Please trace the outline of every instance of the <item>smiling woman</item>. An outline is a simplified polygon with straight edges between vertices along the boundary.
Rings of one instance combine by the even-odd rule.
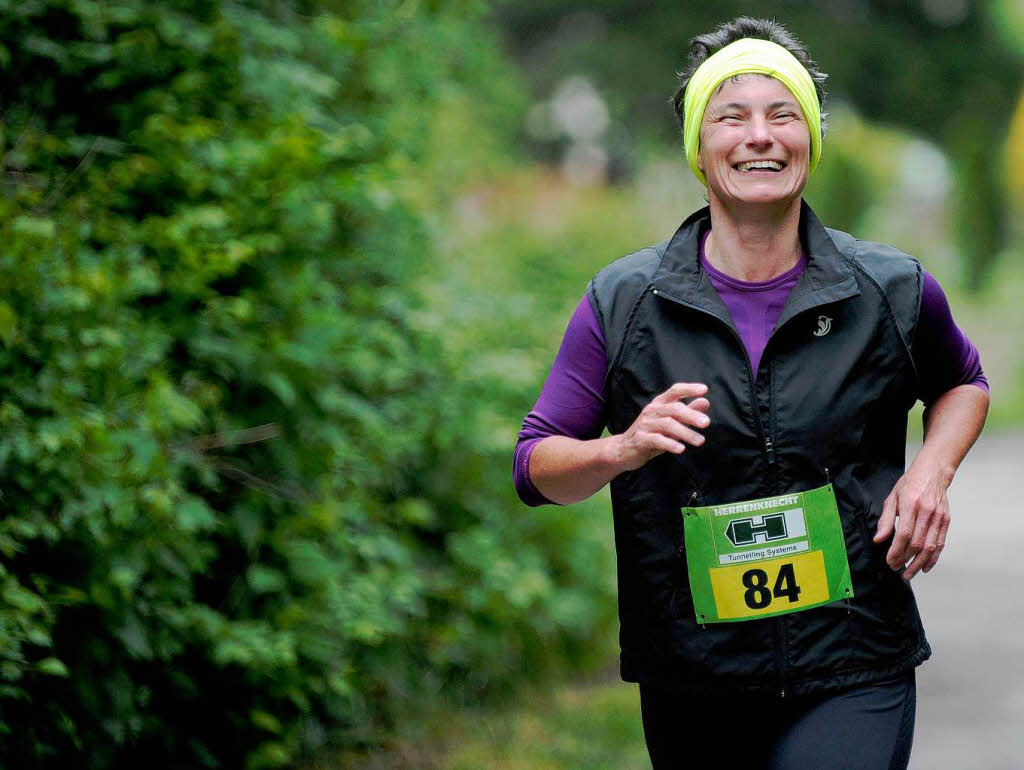
[[[741,74],[721,83],[710,100],[700,124],[700,141],[697,163],[706,180],[709,199],[714,199],[716,208],[735,211],[753,206],[757,212],[767,212],[770,205],[783,216],[788,210],[798,213],[800,198],[809,176],[811,153],[808,124],[801,109],[786,87],[777,80],[766,75]],[[799,249],[795,239],[791,253],[779,255],[789,264],[776,265],[762,260],[757,263],[758,274],[741,276],[747,280],[764,280],[793,266],[798,259]],[[713,245],[708,245],[709,260],[718,267],[728,268],[715,259]]]
[[[611,482],[618,572],[622,678],[640,684],[642,721],[655,769],[718,761],[726,745],[731,766],[906,768],[914,727],[915,670],[931,653],[908,581],[936,566],[950,520],[945,490],[984,422],[989,396],[976,349],[954,325],[942,290],[915,259],[891,247],[823,227],[801,196],[822,152],[824,77],[796,39],[776,22],[739,18],[691,41],[691,61],[675,98],[690,169],[707,187],[708,207],[692,214],[668,240],[617,260],[594,276],[571,321],[540,398],[524,423],[513,461],[517,491],[528,504],[575,503]],[[925,443],[908,470],[904,466],[908,410],[918,398],[925,403]]]

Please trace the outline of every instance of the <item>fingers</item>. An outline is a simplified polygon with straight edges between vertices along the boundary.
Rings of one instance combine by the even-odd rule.
[[[948,505],[944,496],[936,500],[909,495],[897,495],[896,506],[899,518],[893,543],[886,556],[886,561],[893,570],[903,569],[902,577],[909,582],[921,571],[930,571],[937,562],[945,543],[945,537],[949,521]]]
[[[886,498],[873,541],[879,543],[885,540],[892,534],[897,511],[896,508],[896,495],[894,491]]]
[[[903,579],[909,581],[920,571],[927,571],[931,569],[937,560],[941,550],[938,545],[940,533],[944,528],[943,521],[948,522],[948,515],[944,517],[937,512],[929,517],[930,525],[928,529],[923,535],[924,539],[920,548],[914,551],[914,541],[917,535],[912,540],[911,547],[914,557],[903,573]],[[919,516],[918,521],[925,517]]]
[[[702,446],[706,438],[694,428],[701,429],[708,427],[710,419],[706,413],[710,408],[710,403],[706,398],[693,396],[696,391],[706,392],[707,388],[704,384],[678,383],[653,399],[643,411],[636,423],[639,435],[660,435],[693,446]],[[648,446],[652,448],[664,449],[663,442],[648,441]],[[679,399],[686,397],[693,399],[688,404]]]
[[[706,437],[692,428],[704,429],[710,424],[710,418],[703,412],[681,402],[675,402],[661,405],[655,408],[662,416],[652,423],[651,429],[693,446],[703,446]]]
[[[679,400],[683,398],[691,398],[704,395],[708,390],[707,385],[700,383],[675,383],[668,389],[651,400],[651,404],[661,404]]]
[[[681,454],[687,445],[700,446],[704,443],[704,436],[692,429],[706,427],[711,423],[706,413],[710,407],[709,401],[701,396],[709,390],[704,383],[675,383],[670,388],[654,397],[643,409],[631,426],[619,437],[616,446],[615,461],[625,470],[634,470],[663,452]],[[688,405],[682,401],[687,398],[692,400]]]
[[[936,512],[936,506],[921,499],[915,507],[916,514],[913,534],[908,549],[908,557],[915,557],[924,552],[930,535]],[[931,534],[934,546],[934,534]]]
[[[939,525],[937,529],[935,541],[935,546],[930,558],[922,567],[922,572],[929,572],[936,564],[945,546],[946,534],[948,530],[950,519],[948,511],[940,519]]]
[[[671,404],[667,404],[661,407],[662,411],[682,424],[704,429],[710,424],[710,419],[706,413],[707,407],[703,409],[697,409],[693,407],[692,403],[688,405],[680,402]],[[698,400],[707,403],[706,399],[700,399]]]
[[[665,435],[653,433],[649,437],[649,443],[652,449],[656,449],[660,451],[665,451],[674,454],[682,454],[685,450],[685,445],[679,441],[673,439]]]
[[[908,582],[920,571],[926,558],[925,554],[922,552],[917,554],[905,568],[902,574],[903,579]]]
[[[886,561],[892,569],[897,570],[902,568],[910,557],[909,549],[915,526],[915,517],[912,505],[899,506],[898,514],[899,518],[892,544],[886,556]]]
[[[682,442],[695,446],[700,446],[704,443],[705,439],[703,435],[686,426],[673,416],[666,416],[657,421],[654,427],[663,435],[668,436]]]
[[[706,414],[710,408],[710,402],[705,398],[701,397],[691,400],[687,405],[689,408]]]

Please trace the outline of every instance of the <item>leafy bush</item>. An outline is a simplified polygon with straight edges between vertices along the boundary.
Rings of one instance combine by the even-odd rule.
[[[503,109],[517,98],[480,5],[355,2],[323,5],[225,2],[36,2],[0,3],[0,61],[6,105],[0,140],[6,194],[0,198],[0,490],[0,752],[12,766],[170,764],[257,767],[283,765],[316,746],[373,744],[403,701],[449,693],[462,697],[509,685],[584,646],[593,631],[591,604],[607,592],[578,586],[579,566],[525,518],[509,490],[508,454],[481,435],[487,415],[474,403],[474,372],[458,370],[437,339],[411,320],[419,302],[409,283],[429,264],[466,147],[449,147],[439,133],[454,126],[486,148],[500,142]],[[455,172],[437,175],[442,150]]]

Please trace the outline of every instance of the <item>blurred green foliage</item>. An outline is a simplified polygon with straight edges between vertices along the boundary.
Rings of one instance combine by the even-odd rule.
[[[432,334],[411,281],[433,265],[451,192],[491,148],[503,145],[508,115],[518,111],[518,80],[502,59],[481,3],[351,2],[336,3],[26,1],[0,3],[0,73],[3,95],[0,284],[0,752],[8,766],[282,766],[324,747],[375,745],[408,703],[440,697],[473,699],[543,673],[586,647],[595,626],[614,622],[608,577],[577,549],[579,520],[527,518],[509,485],[509,446],[490,437],[478,366],[454,357]]]
[[[813,3],[785,0],[768,5],[750,0],[709,3],[638,3],[633,0],[502,0],[497,3],[501,26],[537,97],[545,98],[569,75],[586,75],[606,97],[612,122],[608,135],[612,152],[629,158],[632,145],[647,135],[679,144],[670,98],[678,86],[675,73],[686,66],[689,40],[738,15],[776,19],[803,41],[828,77],[826,87],[833,102],[852,104],[866,119],[917,134],[939,145],[950,159],[955,177],[952,236],[963,259],[967,284],[976,291],[985,283],[1009,241],[1012,215],[1006,204],[1006,166],[998,162],[995,149],[1007,142],[1009,124],[1023,83],[1024,48],[1021,44],[1022,14],[1019,0],[908,3],[901,0]],[[861,157],[877,154],[875,147],[861,148]],[[824,158],[832,151],[826,140]]]

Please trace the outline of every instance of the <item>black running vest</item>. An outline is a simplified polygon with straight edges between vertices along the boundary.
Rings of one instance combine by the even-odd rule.
[[[628,429],[645,405],[675,382],[706,382],[711,420],[704,445],[677,455],[665,453],[611,481],[618,577],[622,679],[682,691],[810,693],[887,679],[928,659],[930,652],[910,586],[884,562],[888,545],[871,543],[884,501],[904,471],[907,416],[919,390],[910,350],[920,307],[922,271],[916,260],[888,246],[856,240],[848,234],[824,228],[804,202],[799,231],[809,262],[789,297],[755,373],[727,309],[698,262],[699,235],[711,224],[707,207],[690,216],[669,240],[618,260],[597,274],[588,287],[588,296],[605,334],[608,362],[606,381],[608,430],[615,435]],[[687,577],[681,507],[711,505],[809,489],[834,484],[856,596],[849,600],[774,618],[702,626],[696,622]]]

